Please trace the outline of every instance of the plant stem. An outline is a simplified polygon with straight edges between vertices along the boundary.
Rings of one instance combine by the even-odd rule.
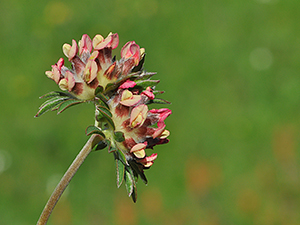
[[[70,166],[56,187],[45,206],[43,211],[37,223],[37,225],[45,225],[47,222],[54,208],[60,197],[77,171],[91,151],[95,145],[101,141],[101,139],[99,135],[93,134],[89,139]]]

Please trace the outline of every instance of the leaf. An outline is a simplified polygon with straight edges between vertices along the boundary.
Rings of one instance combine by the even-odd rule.
[[[137,191],[136,182],[131,167],[126,167],[125,174],[125,184],[129,197],[131,196],[133,201],[136,202],[137,198]]]
[[[38,117],[50,110],[54,108],[58,105],[65,101],[66,101],[70,98],[60,97],[55,97],[45,102],[40,106],[39,110],[35,116],[36,117]]]
[[[103,106],[98,105],[97,108],[98,110],[104,113],[110,117],[112,117],[112,115],[109,109]]]
[[[124,154],[121,150],[118,149],[118,152],[119,158],[122,162],[124,165],[129,165],[126,158]]]
[[[170,104],[172,103],[168,101],[163,99],[157,98],[156,98],[152,100],[149,100],[147,104],[153,104],[151,103],[162,104]]]
[[[161,80],[141,80],[136,82],[137,86],[141,86],[143,88],[152,87],[157,85],[160,81]]]
[[[131,173],[128,170],[128,169],[131,170],[130,167],[128,168],[126,168],[125,173],[125,184],[127,192],[129,197],[131,196],[134,190],[134,184],[135,182],[132,176],[131,177]]]
[[[59,114],[65,110],[66,109],[74,105],[81,103],[83,103],[83,101],[82,100],[74,99],[70,99],[68,100],[63,102],[59,105],[57,114]]]
[[[101,86],[97,87],[95,91],[95,95],[104,102],[106,102],[110,99],[104,95],[103,92],[103,88],[104,87]]]
[[[165,91],[153,90],[153,94],[156,95],[163,94],[164,92]]]
[[[137,78],[136,80],[143,80],[150,79],[154,74],[155,76],[156,72],[146,72],[144,71],[140,74],[134,74],[133,76]]]
[[[39,98],[42,98],[40,99],[45,98],[49,98],[59,96],[63,96],[74,97],[69,94],[64,92],[55,91],[51,91],[53,92],[50,92],[46,94],[45,94]]]
[[[96,106],[105,107],[106,109],[110,109],[109,108],[108,104],[104,101],[100,99],[96,99],[95,102]]]
[[[97,106],[97,109],[99,113],[97,120],[100,120],[102,115],[102,117],[104,117],[111,126],[113,129],[114,131],[115,127],[114,123],[113,121],[111,117],[112,117],[112,113],[111,115],[110,111],[103,107]]]
[[[42,103],[42,105],[38,108],[40,109],[44,107],[46,105],[57,100],[61,99],[62,100],[66,100],[71,99],[69,97],[65,96],[66,97],[57,96],[52,98],[50,99],[49,99]]]
[[[105,140],[105,135],[98,127],[91,125],[87,127],[85,133],[86,131],[86,135],[88,136],[92,134],[98,134],[104,138]]]
[[[137,189],[136,184],[134,184],[133,189],[132,195],[131,196],[134,203],[136,203],[137,199]]]
[[[116,163],[116,167],[117,179],[117,187],[119,188],[121,185],[124,179],[125,166],[119,159],[115,159]]]
[[[123,132],[119,131],[115,131],[117,132],[114,132],[114,138],[117,142],[121,142],[125,141],[125,138]]]

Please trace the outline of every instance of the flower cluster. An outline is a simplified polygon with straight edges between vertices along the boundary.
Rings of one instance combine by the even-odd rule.
[[[112,97],[108,103],[112,114],[112,118],[115,123],[115,130],[123,133],[125,141],[117,143],[117,147],[123,152],[128,160],[134,160],[143,166],[143,168],[148,168],[153,164],[153,160],[157,158],[157,154],[153,154],[150,156],[146,157],[145,148],[151,148],[158,144],[163,144],[168,142],[167,136],[169,135],[169,131],[165,129],[164,119],[171,114],[171,110],[166,108],[149,110],[147,104],[148,101],[154,99],[154,95],[150,87],[140,93],[138,89],[134,90],[136,83],[133,81],[125,81],[119,88],[116,94]],[[152,127],[153,124],[157,124],[157,128]],[[134,89],[131,91],[128,89]]]
[[[41,97],[49,98],[40,108],[37,117],[50,110],[58,110],[58,113],[75,104],[87,102],[93,102],[96,108],[95,119],[95,124],[87,128],[86,132],[88,135],[93,134],[97,134],[101,139],[95,150],[102,149],[108,147],[108,152],[113,152],[116,161],[117,175],[118,188],[124,181],[129,195],[136,201],[136,181],[139,176],[147,184],[147,180],[144,174],[144,169],[149,168],[157,157],[156,153],[147,156],[145,149],[153,149],[154,145],[164,144],[168,142],[169,131],[165,129],[165,119],[171,114],[171,110],[166,108],[156,109],[149,109],[148,106],[153,103],[168,104],[168,102],[155,96],[164,92],[155,90],[159,80],[150,80],[155,73],[151,73],[144,71],[143,67],[145,58],[145,50],[138,45],[133,41],[128,42],[121,48],[121,59],[119,60],[112,56],[112,50],[118,46],[119,40],[118,34],[110,34],[105,38],[97,34],[92,40],[88,35],[84,34],[78,44],[73,40],[72,45],[66,44],[63,45],[63,51],[65,55],[72,64],[72,68],[69,68],[64,65],[64,59],[60,58],[56,64],[52,66],[52,71],[46,71],[46,75],[57,83],[62,91],[51,92]]]

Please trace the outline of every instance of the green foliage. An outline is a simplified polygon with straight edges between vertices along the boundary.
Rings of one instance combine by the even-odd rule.
[[[63,92],[53,91],[42,96],[39,98],[50,98],[50,99],[45,101],[39,108],[39,110],[35,116],[36,117],[38,117],[42,115],[50,110],[55,110],[59,109],[58,114],[66,108],[70,106],[70,101],[75,101],[75,99],[73,99],[73,97],[68,94]]]
[[[82,100],[74,99],[69,99],[65,101],[64,101],[59,105],[57,114],[59,114],[65,110],[70,107],[84,102],[80,101]]]

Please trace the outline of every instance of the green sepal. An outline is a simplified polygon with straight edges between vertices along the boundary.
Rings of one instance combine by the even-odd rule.
[[[64,92],[57,91],[54,91],[47,93],[40,97],[41,99],[44,98],[50,98],[60,96],[64,96],[73,97],[69,94]]]
[[[112,117],[112,115],[108,109],[104,107],[98,106],[97,105],[97,109],[99,113],[99,114],[96,119],[98,120],[96,121],[100,121],[103,116],[111,126],[113,129],[114,131],[115,127],[114,123],[113,121],[111,117]]]
[[[116,165],[117,181],[117,187],[119,188],[123,182],[124,178],[125,169],[125,165],[115,156]]]
[[[98,134],[104,138],[105,140],[105,135],[98,127],[91,125],[87,127],[85,132],[87,136],[91,135],[92,134]]]
[[[68,100],[67,100],[63,102],[59,105],[57,114],[59,114],[65,110],[66,109],[72,106],[79,104],[79,103],[83,103],[83,101],[82,100],[74,99],[70,99]]]
[[[36,117],[38,117],[50,110],[54,109],[57,106],[63,102],[69,99],[69,97],[55,97],[53,98],[48,100],[43,103],[39,108],[39,110],[35,116]]]
[[[158,98],[154,98],[156,99],[150,100],[146,103],[149,104],[153,104],[151,103],[162,104],[170,104],[172,103],[168,101],[163,99]]]
[[[115,131],[117,132],[114,132],[114,137],[115,141],[120,142],[126,141],[125,140],[125,138],[123,132],[119,131]]]

